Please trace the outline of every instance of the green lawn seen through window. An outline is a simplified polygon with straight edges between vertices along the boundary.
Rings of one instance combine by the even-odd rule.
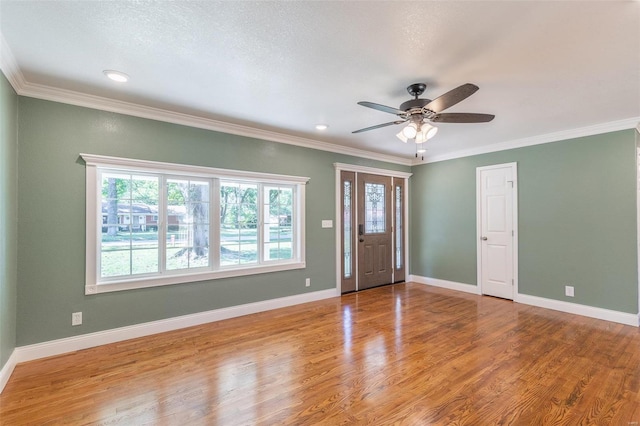
[[[157,273],[159,268],[158,259],[158,234],[155,230],[144,232],[120,232],[114,236],[109,236],[105,233],[102,234],[101,255],[101,277],[106,278],[134,274]],[[257,263],[258,259],[257,238],[257,228],[247,229],[220,229],[220,266]],[[188,248],[184,234],[177,232],[168,232],[166,241],[167,253],[166,265],[168,269],[180,269],[190,267],[206,267],[209,263],[209,248],[205,247],[205,256],[195,256]],[[292,259],[292,248],[291,229],[284,229],[277,226],[270,230],[270,240],[272,244],[268,247],[269,253],[266,257],[270,259]]]

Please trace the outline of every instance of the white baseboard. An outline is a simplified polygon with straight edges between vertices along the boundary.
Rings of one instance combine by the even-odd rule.
[[[469,293],[475,294],[479,295],[480,293],[478,286],[450,281],[426,277],[414,275],[409,275],[409,281],[433,286],[453,290]]]
[[[5,364],[0,371],[0,395],[9,380],[9,379],[17,363],[16,359],[17,359],[16,353],[14,348],[14,350]]]
[[[640,325],[638,314],[634,314],[617,311],[562,301],[523,294],[518,294],[515,301],[520,303],[568,313],[580,315],[638,327]]]
[[[640,326],[640,314],[633,314],[585,305],[545,298],[523,294],[517,294],[513,302],[515,302],[538,307],[609,321],[637,327]],[[417,283],[475,294],[481,294],[477,286],[432,278],[413,275],[409,275],[409,280]]]
[[[329,298],[340,296],[336,288],[324,290],[235,306],[161,320],[97,332],[25,346],[15,348],[12,358],[15,358],[13,364],[24,362],[102,345],[203,324],[236,317]]]

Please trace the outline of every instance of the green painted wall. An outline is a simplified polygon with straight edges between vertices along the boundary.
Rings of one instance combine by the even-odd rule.
[[[335,286],[334,229],[321,229],[321,219],[334,219],[334,161],[407,171],[407,167],[67,105],[17,96],[5,80],[1,81],[2,97],[2,247],[8,254],[2,257],[2,321],[0,347],[3,364],[14,347],[225,307],[330,288]],[[519,175],[520,293],[633,313],[638,311],[634,132],[629,130],[412,167],[410,186],[411,274],[476,285],[475,167],[518,161]],[[306,176],[312,178],[307,188],[307,269],[89,296],[84,296],[85,204],[85,166],[78,153],[88,153],[217,167]],[[82,310],[84,325],[71,328],[70,315]],[[564,297],[565,284],[575,285],[576,298]],[[311,277],[312,287],[304,288],[305,277]]]
[[[476,194],[475,179],[476,167],[511,162],[518,162],[519,244],[519,293],[631,313],[638,313],[638,288],[635,137],[633,129],[434,163],[414,167],[411,188],[411,274],[476,285]],[[564,297],[564,285],[574,285],[575,298]]]
[[[0,369],[4,366],[16,346],[17,255],[17,194],[17,127],[18,97],[4,75],[0,72]]]
[[[19,346],[182,315],[335,287],[335,229],[321,229],[321,219],[335,219],[335,174],[333,163],[340,162],[407,171],[407,167],[282,144],[269,142],[51,102],[21,97],[19,104],[19,185],[18,274],[19,278],[17,340]],[[311,177],[306,192],[306,269],[88,296],[84,296],[85,249],[85,166],[78,153],[87,153],[215,167],[286,174]],[[83,311],[83,326],[71,327],[71,312]],[[304,288],[305,277],[311,278],[311,288]]]

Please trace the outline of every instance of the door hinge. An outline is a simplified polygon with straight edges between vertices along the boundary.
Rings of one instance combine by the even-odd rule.
[[[512,230],[512,236],[514,236],[514,230]]]

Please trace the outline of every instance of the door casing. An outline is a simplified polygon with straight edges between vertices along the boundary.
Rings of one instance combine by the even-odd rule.
[[[404,264],[405,277],[409,277],[410,266],[409,263],[409,247],[410,243],[408,230],[410,201],[408,196],[409,188],[408,182],[413,173],[410,173],[342,163],[334,163],[335,173],[335,218],[336,266],[336,288],[338,294],[342,294],[342,239],[342,226],[341,208],[342,202],[341,171],[348,171],[362,173],[375,174],[404,180],[402,197],[404,198],[403,222]],[[355,273],[356,277],[358,273],[356,269]],[[357,244],[354,249],[357,250]]]

